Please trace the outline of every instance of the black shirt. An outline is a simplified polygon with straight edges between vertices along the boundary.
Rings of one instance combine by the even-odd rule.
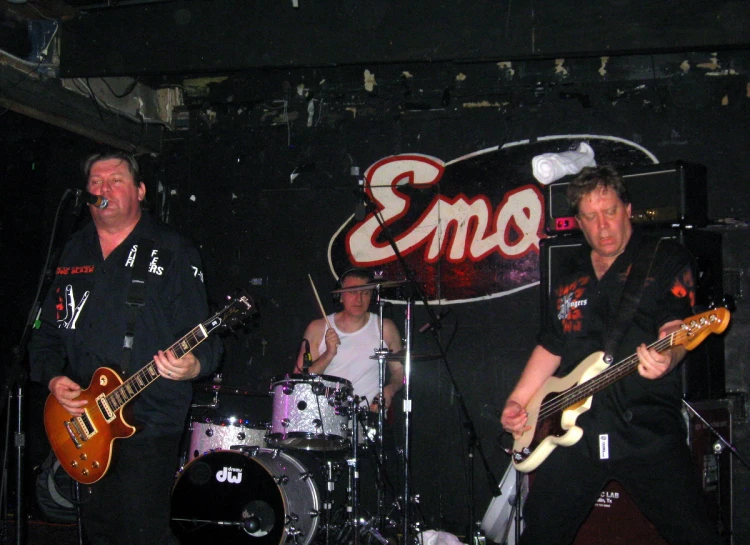
[[[603,349],[608,326],[615,320],[628,273],[644,235],[636,228],[624,251],[600,279],[596,278],[590,255],[591,249],[585,244],[568,269],[561,273],[553,287],[548,322],[540,334],[539,343],[550,352],[563,358],[557,376],[567,375],[575,366],[592,353]],[[577,424],[584,428],[583,446],[593,458],[599,458],[599,435],[607,434],[610,460],[633,455],[645,455],[667,442],[685,439],[685,425],[681,413],[682,386],[679,372],[674,370],[659,379],[649,380],[634,372],[594,395],[591,409],[577,418]],[[673,240],[663,238],[659,245],[636,312],[615,355],[614,363],[634,354],[640,343],[650,344],[658,338],[658,330],[665,323],[690,316],[694,300],[694,283],[690,256],[684,248]]]
[[[127,374],[132,374],[152,361],[157,351],[166,349],[198,324],[208,318],[208,306],[198,249],[168,226],[161,225],[144,213],[132,233],[104,260],[95,226],[91,223],[73,235],[64,249],[49,293],[42,308],[40,329],[34,332],[30,346],[31,378],[45,385],[55,376],[67,375],[84,388],[88,387],[95,370],[100,367],[109,367],[119,372],[123,351],[123,340],[129,315],[125,302],[130,284],[133,264],[139,240],[148,239],[154,242],[147,275],[145,302],[137,317],[132,354]],[[191,382],[159,378],[132,401],[135,419],[143,428],[142,435],[157,435],[182,432],[192,396]],[[193,350],[201,365],[200,378],[209,375],[217,368],[223,348],[218,338],[210,337]]]

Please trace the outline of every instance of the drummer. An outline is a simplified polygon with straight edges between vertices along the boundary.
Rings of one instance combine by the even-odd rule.
[[[352,383],[354,395],[369,403],[371,411],[379,411],[379,377],[378,360],[370,358],[380,346],[380,332],[378,316],[369,310],[374,288],[372,272],[362,268],[353,268],[342,273],[339,282],[340,289],[367,286],[360,290],[345,291],[338,293],[341,311],[328,315],[327,321],[323,318],[312,321],[305,330],[304,337],[309,343],[312,362],[307,371],[313,374],[323,374],[347,379]],[[404,371],[402,363],[396,360],[388,360],[389,376],[383,390],[385,410],[389,409],[394,395],[403,387]],[[383,319],[383,340],[386,347],[394,354],[402,350],[402,342],[398,329],[391,319]],[[304,372],[304,345],[297,359],[296,373]]]

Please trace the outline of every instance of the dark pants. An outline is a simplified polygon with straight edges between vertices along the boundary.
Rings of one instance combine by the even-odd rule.
[[[647,459],[631,459],[615,462],[593,460],[581,454],[576,447],[558,447],[537,470],[523,511],[525,528],[519,545],[563,545],[571,543],[594,505],[603,487],[611,480],[617,480],[629,493],[642,512],[654,525],[665,540],[672,545],[722,545],[715,525],[711,522],[687,446],[683,444],[674,444],[671,448]]]
[[[131,438],[115,441],[117,458],[105,477],[90,487],[81,487],[81,497],[84,532],[91,545],[175,545],[179,543],[169,529],[170,517],[170,492],[175,481],[180,435],[154,438],[141,438],[136,435]]]

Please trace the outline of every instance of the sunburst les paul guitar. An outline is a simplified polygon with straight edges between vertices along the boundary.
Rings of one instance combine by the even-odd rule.
[[[639,363],[637,353],[609,366],[604,360],[604,352],[595,352],[579,363],[573,371],[564,377],[550,377],[535,394],[527,405],[528,420],[527,425],[529,429],[514,441],[512,456],[514,467],[522,472],[529,472],[537,468],[557,446],[570,446],[579,441],[584,431],[575,424],[577,417],[591,407],[593,395],[636,370]],[[688,350],[693,350],[711,333],[720,334],[728,327],[731,313],[723,307],[690,317],[684,321],[681,328],[648,346],[662,352],[682,344]]]
[[[111,465],[113,449],[115,440],[132,436],[137,429],[126,421],[123,411],[127,404],[160,377],[156,364],[153,360],[124,381],[117,372],[110,368],[102,367],[96,370],[88,388],[82,391],[78,399],[87,400],[83,416],[73,417],[52,394],[47,399],[44,410],[44,426],[51,446],[61,465],[72,478],[83,484],[93,484],[105,475]],[[255,304],[247,294],[243,293],[232,297],[226,307],[208,320],[198,325],[168,348],[179,358],[190,352],[213,333],[233,327],[256,312]]]

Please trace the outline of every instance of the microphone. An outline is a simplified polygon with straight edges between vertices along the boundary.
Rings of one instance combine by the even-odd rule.
[[[97,208],[102,209],[106,208],[110,202],[107,199],[101,196],[94,195],[86,191],[80,189],[76,189],[76,198],[80,199],[84,202],[92,205]]]
[[[436,317],[435,322],[428,322],[418,329],[419,333],[425,333],[432,330],[439,329],[441,320],[448,315],[452,311],[449,309],[440,312]]]
[[[312,364],[312,358],[310,350],[310,345],[308,340],[304,338],[305,348],[305,352],[303,356],[303,373],[309,374],[309,369]]]

